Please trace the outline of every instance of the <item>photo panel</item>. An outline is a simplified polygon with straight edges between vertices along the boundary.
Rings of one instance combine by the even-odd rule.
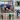
[[[15,3],[15,11],[14,20],[19,20],[20,18],[20,0],[16,0]]]
[[[12,3],[13,2],[2,2],[1,7],[1,12],[4,13],[13,13],[14,11],[14,7]]]

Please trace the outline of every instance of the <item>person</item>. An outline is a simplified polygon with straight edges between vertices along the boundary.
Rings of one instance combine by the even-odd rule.
[[[20,17],[18,16],[19,10],[17,10],[17,11],[17,17]]]
[[[20,3],[20,2],[17,2],[19,7]]]
[[[6,3],[5,11],[7,7],[9,10],[11,6],[12,5],[7,4]]]
[[[3,10],[4,4],[1,4],[1,13]]]
[[[4,13],[5,13],[5,11],[4,4],[1,4],[1,12]]]
[[[12,12],[14,8],[10,7],[10,9]]]
[[[7,4],[6,8],[10,9],[11,5]]]
[[[11,14],[9,14],[9,19],[11,20]]]

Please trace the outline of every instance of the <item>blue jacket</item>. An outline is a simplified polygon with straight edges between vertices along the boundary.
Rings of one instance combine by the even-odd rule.
[[[9,10],[11,6],[9,5],[6,6]]]
[[[1,8],[5,7],[4,6],[4,4],[1,4]]]

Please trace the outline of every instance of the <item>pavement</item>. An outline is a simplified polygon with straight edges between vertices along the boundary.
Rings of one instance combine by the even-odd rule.
[[[18,19],[15,12],[14,19],[15,20],[20,20],[20,14]]]

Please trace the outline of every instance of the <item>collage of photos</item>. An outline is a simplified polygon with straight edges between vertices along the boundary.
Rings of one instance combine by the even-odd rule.
[[[15,20],[20,20],[20,0],[16,0],[15,5]]]
[[[12,12],[13,14],[14,10],[13,12],[14,8],[12,8],[12,6],[8,4],[2,4],[1,6],[3,7],[1,9],[3,10],[0,12],[4,13],[8,13]]]
[[[14,17],[12,13],[14,13],[14,8],[13,1],[11,0],[0,0],[0,20],[15,20],[13,19]]]
[[[20,20],[20,0],[0,0],[0,20]]]

